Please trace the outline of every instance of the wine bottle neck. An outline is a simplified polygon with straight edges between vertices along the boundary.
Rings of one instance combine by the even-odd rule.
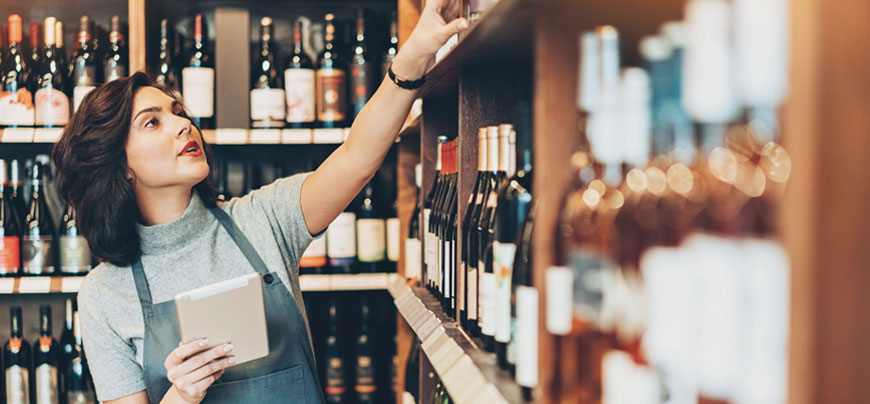
[[[20,313],[18,314],[13,314],[10,318],[10,334],[12,338],[18,338],[22,337],[20,324],[21,322],[21,317]]]

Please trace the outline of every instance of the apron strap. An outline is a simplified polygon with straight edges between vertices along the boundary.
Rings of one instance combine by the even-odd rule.
[[[211,207],[209,209],[223,227],[229,234],[239,248],[256,271],[264,275],[270,272],[266,265],[256,250],[230,217],[226,212],[218,207]]]
[[[137,257],[132,266],[132,270],[135,284],[138,294],[141,305],[142,304],[143,308],[152,304],[152,299],[146,276],[145,275],[141,259],[141,257]]]

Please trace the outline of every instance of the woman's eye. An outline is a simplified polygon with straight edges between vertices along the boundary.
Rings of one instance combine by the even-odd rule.
[[[145,127],[148,128],[156,126],[158,122],[156,118],[152,118],[146,122]]]

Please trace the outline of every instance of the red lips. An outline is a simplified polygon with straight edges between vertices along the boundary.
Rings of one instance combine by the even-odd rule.
[[[198,144],[194,141],[191,141],[186,144],[182,150],[178,155],[180,156],[184,156],[197,157],[202,155],[202,151]]]

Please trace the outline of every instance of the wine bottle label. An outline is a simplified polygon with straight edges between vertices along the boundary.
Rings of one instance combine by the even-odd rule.
[[[274,126],[273,121],[278,121],[282,125],[285,118],[285,94],[283,89],[269,88],[253,89],[250,92],[250,114],[251,120],[256,121],[251,125],[254,127],[269,127]]]
[[[122,78],[127,76],[127,70],[125,66],[113,60],[106,63],[104,71],[105,77],[105,81],[108,82],[117,79]]]
[[[345,71],[338,69],[319,69],[316,74],[317,114],[318,121],[343,121],[346,117],[346,97],[345,93],[346,85]]]
[[[26,88],[17,88],[17,84],[14,83],[15,77],[11,77],[13,81],[13,85],[5,84],[4,91],[0,92],[0,126],[34,126],[35,114],[32,95]],[[14,71],[7,74],[7,80],[16,73]]]
[[[471,269],[467,271],[468,298],[468,319],[477,321],[479,312],[478,293],[478,273],[476,269]]]
[[[73,82],[76,87],[95,87],[96,83],[95,78],[96,75],[95,70],[95,66],[91,65],[87,65],[83,60],[77,63],[74,67],[73,76]]]
[[[342,403],[346,389],[343,364],[341,358],[329,358],[327,362],[326,377],[326,385],[325,390],[327,402]]]
[[[434,259],[435,249],[433,235],[429,230],[429,226],[431,211],[429,208],[424,208],[423,223],[422,229],[424,233],[424,263],[427,269],[427,278],[431,279],[431,275],[429,267],[434,264]]]
[[[30,398],[29,375],[26,367],[22,367],[18,365],[12,365],[7,368],[5,374],[6,404],[29,404]]]
[[[400,258],[400,222],[398,218],[388,218],[386,221],[386,236],[387,260],[394,262],[398,262]]]
[[[16,236],[6,236],[4,237],[0,237],[0,274],[14,274],[20,272],[20,238]]]
[[[73,90],[73,112],[77,111],[82,102],[86,95],[96,88],[95,86],[91,85],[76,85]]]
[[[372,365],[372,360],[370,356],[359,356],[357,359],[355,391],[358,401],[363,402],[373,401],[377,390],[375,380],[374,369]]]
[[[351,212],[342,212],[329,226],[327,230],[327,254],[330,260],[331,265],[338,266],[353,265],[356,255],[356,215]]]
[[[184,102],[190,113],[190,117],[206,118],[210,118],[214,116],[214,87],[215,69],[207,67],[185,67],[182,71],[182,93],[184,98]]]
[[[327,252],[327,246],[326,235],[313,239],[303,254],[300,261],[300,267],[321,267],[327,265],[327,260],[326,256]]]
[[[54,245],[52,236],[24,236],[22,239],[22,268],[24,273],[34,275],[40,275],[54,272],[55,268],[54,255]]]
[[[448,241],[444,242],[442,260],[442,270],[444,282],[444,297],[449,299],[454,296],[452,294],[453,274],[449,265],[450,261],[450,257],[449,253],[451,246],[449,245],[453,242]]]
[[[84,236],[60,236],[60,251],[61,271],[65,273],[84,273],[91,269],[91,253],[86,240]]]
[[[315,71],[312,69],[285,69],[284,76],[286,103],[286,122],[307,123],[315,121]]]
[[[48,364],[42,364],[35,369],[35,378],[36,404],[58,404],[58,376],[56,367]]]
[[[482,316],[483,323],[481,328],[484,335],[490,336],[494,337],[497,329],[497,319],[495,311],[496,306],[495,304],[496,282],[494,273],[481,272],[481,304],[483,305]]]
[[[422,245],[420,240],[410,238],[405,240],[405,264],[404,268],[405,272],[405,277],[410,279],[414,278],[421,279],[422,273],[421,261],[422,259]]]
[[[516,342],[515,346],[516,352],[516,381],[520,386],[532,388],[537,387],[538,379],[538,307],[539,297],[538,292],[534,287],[524,286],[518,286],[516,290]]]
[[[613,326],[613,313],[610,308],[605,306],[607,290],[613,285],[617,266],[612,260],[592,250],[586,249],[576,249],[570,252],[570,261],[574,274],[573,310],[575,315],[584,322],[600,330],[611,330]]]
[[[353,64],[351,69],[350,86],[350,92],[351,104],[353,107],[353,117],[355,118],[362,110],[366,102],[370,99],[373,92],[373,79],[375,75],[374,69],[375,65],[372,63],[367,63],[362,65],[358,64]]]
[[[510,302],[513,265],[516,251],[516,244],[510,243],[501,243],[495,240],[493,243],[493,266],[496,281],[495,314],[497,318],[497,327],[495,335],[496,341],[506,343],[510,341],[511,334],[510,329],[511,306]]]
[[[62,92],[52,87],[50,81],[46,85],[36,91],[35,96],[35,124],[41,126],[62,126],[67,124],[70,114],[70,105],[68,97]],[[51,75],[47,74],[48,77],[44,80],[51,80]]]
[[[356,224],[357,228],[357,242],[358,250],[357,254],[359,262],[379,262],[384,260],[386,255],[386,234],[385,223],[383,219],[359,219]]]
[[[573,269],[568,267],[555,266],[547,269],[546,274],[546,327],[549,332],[556,335],[566,335],[572,330],[572,314],[575,278]]]

